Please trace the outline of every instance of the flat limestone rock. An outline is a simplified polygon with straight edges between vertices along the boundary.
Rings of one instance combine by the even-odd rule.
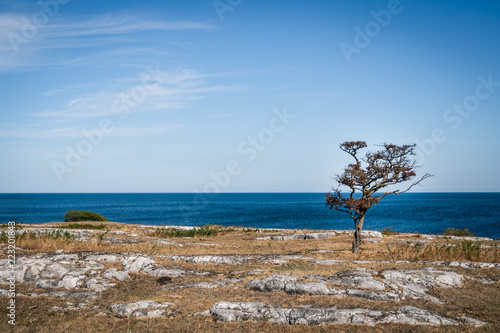
[[[326,285],[322,283],[306,282],[292,282],[285,285],[284,291],[288,294],[298,294],[321,295],[328,295],[332,294],[331,290]]]
[[[343,296],[352,296],[370,299],[373,300],[401,300],[397,294],[389,292],[377,292],[366,290],[349,289],[345,290],[338,290],[334,288],[330,288],[323,283],[313,282],[307,282],[297,281],[297,277],[276,275],[272,275],[263,280],[251,280],[244,286],[248,289],[263,292],[270,292],[283,291],[289,294],[329,295],[342,297]]]
[[[273,307],[264,303],[256,302],[232,302],[222,301],[214,304],[210,309],[210,313],[213,317],[215,321],[224,322],[237,322],[250,320],[259,321],[268,321],[275,324],[304,325],[337,324],[357,324],[374,325],[384,323],[395,323],[415,325],[429,325],[433,326],[467,324],[478,326],[486,325],[486,323],[470,318],[461,318],[458,320],[442,317],[425,310],[410,306],[402,306],[396,311],[381,311],[365,309],[340,309],[336,307],[330,308],[296,308],[292,309],[277,307]]]
[[[372,275],[375,271],[360,268],[350,271],[339,272],[336,276],[317,275],[313,274],[303,276],[302,278],[318,282],[307,282],[299,281],[295,276],[275,275],[269,276],[264,279],[251,280],[245,284],[245,288],[261,292],[277,292],[282,291],[291,294],[327,295],[341,297],[348,296],[383,301],[400,301],[408,297],[425,299],[432,302],[441,303],[439,299],[428,294],[430,287],[459,287],[463,277],[453,272],[444,272],[427,269],[411,271],[387,271],[382,274],[386,279],[382,281],[375,280]],[[344,289],[337,289],[326,285],[333,284],[344,286]]]
[[[350,271],[339,272],[335,277],[320,275],[307,275],[302,278],[304,278],[318,281],[319,282],[323,282],[352,287],[367,289],[380,290],[386,290],[386,285],[382,282],[374,279],[371,272],[363,268],[357,268],[357,269]],[[378,272],[372,272],[376,274]]]
[[[248,282],[245,286],[245,288],[258,291],[265,292],[281,291],[285,290],[285,286],[290,283],[294,283],[298,280],[296,277],[277,275],[269,276],[263,280],[252,280]]]
[[[66,276],[60,281],[59,286],[60,287],[64,288],[69,290],[74,289],[78,287],[83,284],[83,282],[79,277],[71,276],[67,275],[69,276]]]
[[[206,282],[197,282],[199,283],[188,284],[181,287],[184,288],[195,288],[212,289],[219,288],[220,286],[219,284]]]
[[[290,313],[290,324],[294,325],[301,324],[311,325],[328,324],[346,324],[351,323],[373,325],[375,324],[377,320],[383,317],[383,313],[380,311],[376,311],[364,309],[339,309],[335,307],[334,308],[316,309],[318,308],[293,309]]]
[[[174,304],[166,302],[161,304],[151,300],[144,300],[133,303],[117,304],[108,306],[109,310],[123,317],[131,317],[129,316],[155,318],[166,314],[165,309]]]
[[[74,266],[70,268],[66,266],[69,266],[67,265],[62,265],[59,263],[55,263],[47,267],[46,265],[46,267],[41,274],[42,277],[47,278],[60,278],[70,271],[71,268],[74,268],[75,265],[68,265],[70,266]]]
[[[54,289],[59,287],[59,280],[57,279],[38,279],[34,285],[35,290],[36,289]]]
[[[289,314],[291,310],[287,309],[270,307],[263,303],[255,302],[227,302],[223,301],[214,304],[211,308],[210,311],[215,321],[226,322],[235,322],[251,320],[265,320],[277,324],[289,324]]]
[[[129,272],[138,273],[141,271],[145,270],[153,265],[155,262],[153,259],[145,257],[140,257],[132,256],[127,258],[126,257],[124,261],[123,262],[124,269]]]
[[[243,258],[239,256],[227,256],[205,255],[199,256],[170,256],[166,258],[177,261],[184,261],[192,263],[205,264],[222,264],[239,265],[243,264]]]
[[[406,283],[415,283],[420,284],[426,287],[461,287],[463,276],[453,272],[443,271],[438,271],[431,267],[428,267],[421,270],[403,271],[384,271],[382,274],[386,280],[399,283],[403,285]]]
[[[298,240],[315,239],[322,239],[332,237],[336,235],[336,233],[334,232],[325,232],[321,233],[300,233],[296,234],[278,235],[260,237],[256,239],[263,240],[284,241]]]
[[[104,277],[109,279],[113,278],[117,280],[122,281],[126,280],[129,276],[128,272],[126,271],[120,271],[115,268],[111,268],[107,270],[103,273],[103,275]]]
[[[105,254],[99,254],[95,255],[90,255],[86,257],[86,261],[87,260],[102,262],[106,262],[113,263],[119,261],[123,261],[123,258],[121,258],[115,255]]]
[[[403,306],[398,309],[397,313],[391,314],[381,320],[380,323],[399,323],[417,325],[430,325],[434,326],[445,325],[457,325],[457,322],[455,320],[449,319],[433,314],[428,311],[424,310],[411,306]]]
[[[421,270],[401,271],[386,271],[382,273],[387,284],[395,284],[403,290],[403,299],[409,296],[415,298],[423,298],[433,302],[440,303],[440,300],[432,296],[428,295],[429,288],[436,287],[461,287],[463,276],[460,275],[453,272],[443,271],[436,271],[432,266]]]
[[[95,277],[97,278],[92,278],[86,281],[86,286],[89,291],[97,292],[101,292],[109,288],[110,287],[115,285],[115,283],[110,283],[110,281],[106,279],[99,277]]]
[[[186,274],[185,270],[175,269],[174,269],[154,268],[156,269],[154,269],[145,271],[145,273],[146,273],[153,276],[167,276],[172,278],[173,277],[180,277]]]

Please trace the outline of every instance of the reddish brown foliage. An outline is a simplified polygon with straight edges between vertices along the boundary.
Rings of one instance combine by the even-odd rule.
[[[342,197],[340,189],[334,189],[333,192],[326,194],[326,203],[329,208],[349,213],[354,220],[356,228],[356,232],[355,237],[359,237],[359,232],[363,226],[364,216],[367,210],[378,203],[385,196],[391,194],[399,194],[409,191],[411,188],[432,175],[426,174],[419,180],[411,184],[406,190],[402,191],[397,190],[383,193],[379,196],[373,195],[383,188],[410,180],[417,175],[415,171],[417,167],[413,158],[415,145],[397,145],[384,143],[379,151],[372,152],[368,151],[362,159],[357,156],[359,150],[368,146],[365,141],[351,141],[340,144],[340,149],[348,153],[355,159],[355,163],[349,164],[341,175],[336,175],[334,179],[338,182],[339,186],[347,186],[350,190],[350,195]],[[358,191],[362,196],[353,197]],[[359,238],[357,243],[359,246]],[[362,164],[366,165],[364,168]]]

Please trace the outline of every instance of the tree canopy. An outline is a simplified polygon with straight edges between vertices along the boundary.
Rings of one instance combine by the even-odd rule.
[[[360,238],[366,212],[383,198],[388,195],[393,194],[399,195],[408,191],[413,187],[432,175],[427,173],[412,183],[404,190],[394,190],[385,192],[379,195],[374,194],[389,186],[412,180],[416,175],[415,169],[418,168],[416,161],[411,157],[415,154],[414,150],[416,145],[404,145],[400,146],[388,143],[384,143],[378,151],[368,151],[362,158],[358,154],[359,150],[367,147],[366,141],[348,141],[340,144],[340,149],[352,156],[355,162],[347,165],[342,174],[337,174],[334,178],[340,186],[349,187],[350,193],[343,196],[339,187],[326,194],[326,203],[329,208],[348,213],[355,223],[355,237],[353,243],[353,252],[359,253]],[[356,196],[356,192],[362,194]]]

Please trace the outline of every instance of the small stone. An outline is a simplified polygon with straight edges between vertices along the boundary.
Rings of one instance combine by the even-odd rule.
[[[476,319],[464,316],[462,316],[458,318],[464,322],[464,323],[469,324],[474,326],[479,327],[486,325],[487,325],[487,323]]]
[[[210,314],[210,310],[204,310],[206,311],[198,312],[193,313],[193,316],[209,316]]]
[[[150,310],[146,312],[146,317],[151,318],[157,318],[165,314],[165,311],[163,310]]]
[[[82,284],[82,282],[80,279],[80,278],[72,276],[66,276],[60,281],[59,286],[61,287],[69,290],[70,289],[74,289]]]
[[[164,303],[156,305],[155,308],[167,308],[175,304],[176,303],[165,302]]]
[[[123,264],[124,267],[127,271],[137,273],[147,268],[152,266],[155,262],[152,259],[144,257],[128,257],[130,258],[126,258]]]
[[[97,277],[95,278],[89,279],[86,283],[86,287],[87,287],[89,291],[100,292],[104,291],[105,290],[110,287],[115,285],[114,283],[110,283],[109,280],[103,278]]]
[[[112,278],[122,281],[126,280],[129,276],[129,274],[125,271],[119,271],[115,268],[113,268],[106,270],[103,274],[103,276],[107,278]]]
[[[107,308],[115,313],[121,316],[130,316],[132,315],[138,317],[156,317],[160,316],[166,312],[163,310],[158,310],[158,308],[164,308],[169,306],[173,303],[168,303],[158,304],[157,302],[150,300],[144,300],[133,303],[119,304],[112,305]],[[154,310],[146,310],[149,308],[154,308]]]
[[[90,255],[85,258],[88,260],[102,262],[107,262],[112,263],[123,260],[115,255],[105,254],[101,254],[99,255]]]
[[[34,284],[34,288],[47,289],[53,289],[58,287],[59,285],[59,280],[53,279],[40,279]]]
[[[206,282],[200,282],[198,283],[190,284],[182,286],[182,288],[196,288],[213,289],[221,287],[218,284]]]

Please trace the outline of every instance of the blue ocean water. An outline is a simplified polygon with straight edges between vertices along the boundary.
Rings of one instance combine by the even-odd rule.
[[[151,225],[195,225],[214,224],[262,228],[319,229],[352,229],[353,223],[348,214],[328,209],[325,204],[325,197],[323,193],[232,193],[215,195],[211,198],[194,194],[183,193],[149,194],[142,193],[124,194],[104,194],[0,194],[0,222],[16,221],[28,223],[36,223],[62,221],[66,211],[72,209],[90,210],[101,214],[111,221]],[[447,227],[467,228],[478,236],[490,237],[496,239],[500,236],[500,193],[406,193],[399,196],[388,196],[367,212],[364,230],[381,230],[385,227],[390,227],[399,232],[416,232],[434,234],[442,233]]]

